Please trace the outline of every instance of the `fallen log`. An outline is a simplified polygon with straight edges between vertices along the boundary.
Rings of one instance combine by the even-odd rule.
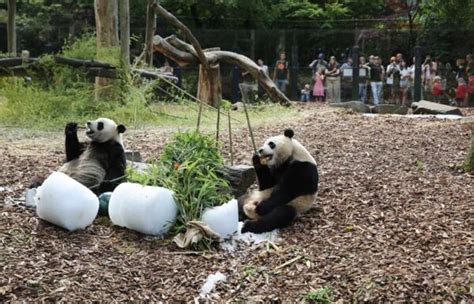
[[[20,57],[11,57],[7,58],[1,58],[0,61],[0,67],[12,67],[19,66],[26,63],[27,64],[35,62],[39,59],[37,58],[27,58],[27,59]]]
[[[68,65],[74,67],[91,67],[109,69],[114,69],[116,68],[112,65],[104,62],[92,60],[85,60],[81,59],[69,58],[61,56],[55,56],[54,58],[56,63],[59,63]]]

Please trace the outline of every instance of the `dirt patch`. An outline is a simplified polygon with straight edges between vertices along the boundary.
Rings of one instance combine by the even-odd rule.
[[[277,250],[270,246],[243,249],[232,253],[221,251],[198,253],[180,251],[167,240],[141,235],[132,231],[111,226],[108,220],[98,220],[84,231],[70,233],[39,220],[31,209],[12,203],[13,198],[21,197],[29,178],[36,174],[47,174],[59,166],[63,158],[62,135],[39,137],[17,143],[13,137],[2,136],[0,149],[0,187],[1,218],[0,231],[2,275],[0,279],[0,299],[34,301],[43,300],[90,301],[107,299],[119,301],[194,301],[209,274],[219,271],[228,278],[218,284],[211,296],[214,301],[301,301],[310,290],[326,286],[332,290],[333,300],[380,302],[472,301],[474,239],[472,233],[474,213],[474,177],[458,170],[456,166],[465,159],[470,141],[470,126],[462,122],[450,121],[433,124],[420,124],[412,119],[361,116],[314,105],[303,105],[294,120],[254,129],[257,144],[288,127],[294,128],[296,138],[301,141],[316,158],[321,178],[317,207],[299,219],[289,228],[281,231]],[[171,134],[154,129],[144,129],[131,132],[125,142],[141,152],[146,159],[157,157]],[[246,126],[236,126],[234,139],[236,152],[236,163],[250,164],[252,150]],[[228,144],[224,143],[222,149],[224,155],[228,156]]]

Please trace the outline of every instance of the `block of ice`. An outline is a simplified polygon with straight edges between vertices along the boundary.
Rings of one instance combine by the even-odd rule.
[[[208,225],[212,230],[218,234],[223,238],[227,238],[237,231],[238,227],[238,205],[237,200],[233,199],[227,203],[216,207],[207,209],[203,212],[202,217],[202,221]]]
[[[167,233],[175,221],[178,211],[176,203],[173,197],[173,192],[165,188],[150,186],[143,186],[139,184],[131,183],[122,183],[112,193],[109,203],[109,216],[111,220],[115,225],[128,228],[145,234],[156,235],[161,235]]]
[[[91,224],[97,215],[99,207],[99,201],[96,195],[89,189],[64,173],[58,172],[54,172],[45,180],[41,187],[38,188],[34,199],[36,203],[37,213],[40,218],[71,231],[79,229],[83,229]]]

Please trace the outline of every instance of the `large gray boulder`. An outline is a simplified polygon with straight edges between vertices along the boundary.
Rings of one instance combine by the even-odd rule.
[[[401,105],[389,104],[381,104],[371,107],[372,111],[372,113],[383,114],[395,114],[406,115],[408,112],[409,108],[405,106]]]
[[[412,108],[414,109],[413,113],[416,114],[431,114],[452,115],[458,115],[462,116],[462,113],[459,108],[432,102],[424,100],[421,101],[412,103]]]
[[[371,110],[369,106],[364,103],[360,101],[350,101],[346,102],[334,103],[329,103],[330,106],[334,107],[338,107],[342,108],[351,109],[355,111],[355,112],[364,113],[371,113]]]

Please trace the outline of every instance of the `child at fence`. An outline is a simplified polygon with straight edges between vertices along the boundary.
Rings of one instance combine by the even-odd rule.
[[[316,101],[320,101],[322,102],[324,98],[324,87],[323,83],[324,79],[323,69],[318,69],[320,70],[317,70],[314,76],[314,79],[315,83],[313,89],[313,97],[314,95]]]
[[[432,88],[432,94],[434,102],[440,103],[443,95],[443,90],[441,82],[441,77],[439,76],[435,76],[433,81]]]
[[[458,78],[458,85],[456,89],[456,91],[455,100],[458,105],[463,105],[467,106],[467,97],[468,89],[465,82],[464,78]]]
[[[300,101],[302,102],[306,102],[310,101],[310,95],[311,89],[310,91],[310,86],[309,84],[305,84],[303,89],[301,90],[301,94]]]

